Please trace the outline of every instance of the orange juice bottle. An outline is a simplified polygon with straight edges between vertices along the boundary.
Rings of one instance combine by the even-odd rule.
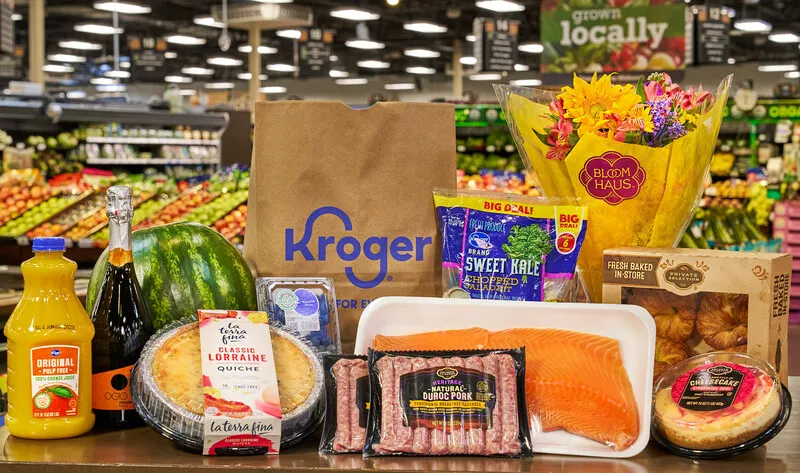
[[[6,423],[11,434],[18,437],[34,439],[49,439],[73,437],[88,432],[93,426],[92,400],[91,341],[94,335],[94,326],[74,291],[74,278],[77,267],[76,263],[64,257],[65,243],[64,238],[35,238],[33,242],[34,257],[21,265],[24,282],[22,298],[5,326],[4,332],[8,340],[8,408]]]

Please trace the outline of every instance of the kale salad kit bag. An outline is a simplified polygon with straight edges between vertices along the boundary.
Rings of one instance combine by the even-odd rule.
[[[452,104],[413,103],[378,103],[366,109],[355,110],[339,102],[277,101],[256,104],[254,142],[247,228],[244,255],[258,277],[331,277],[334,281],[343,345],[354,341],[360,313],[370,301],[382,296],[441,296],[439,254],[435,216],[431,203],[431,192],[436,187],[453,187],[456,181],[455,112]]]
[[[577,259],[587,230],[587,208],[567,200],[533,198],[491,193],[434,189],[434,199],[442,240],[442,280],[445,297],[526,301],[575,301],[579,288],[575,276]]]

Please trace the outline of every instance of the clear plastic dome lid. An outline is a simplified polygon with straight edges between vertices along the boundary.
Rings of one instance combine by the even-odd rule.
[[[715,451],[743,445],[755,439],[773,426],[783,410],[782,388],[774,370],[768,363],[750,355],[736,353],[716,352],[693,357],[674,366],[661,375],[654,386],[654,425],[659,435],[656,439],[682,448],[705,451]]]

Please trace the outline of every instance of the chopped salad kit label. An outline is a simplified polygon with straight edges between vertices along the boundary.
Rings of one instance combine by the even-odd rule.
[[[560,206],[543,199],[516,201],[510,198],[471,193],[450,194],[437,190],[434,197],[442,235],[442,255],[443,283],[446,296],[479,299],[492,299],[538,301],[559,297],[562,290],[561,284],[548,291],[545,283],[548,278],[556,283],[573,280],[578,255],[586,230],[587,209],[579,206]]]

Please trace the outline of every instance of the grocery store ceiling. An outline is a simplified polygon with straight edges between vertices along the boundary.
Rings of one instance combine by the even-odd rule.
[[[334,68],[364,75],[402,73],[407,66],[417,65],[435,68],[437,72],[444,72],[452,59],[453,40],[466,38],[471,32],[473,19],[477,16],[499,15],[477,8],[473,0],[400,0],[396,6],[389,6],[396,0],[294,0],[295,5],[305,5],[312,8],[316,25],[336,30],[334,54],[338,59]],[[209,16],[212,7],[221,5],[222,0],[124,0],[151,8],[152,12],[139,15],[121,14],[119,26],[125,30],[124,35],[165,35],[177,33],[207,39],[205,46],[170,45],[170,51],[177,52],[177,58],[169,60],[169,72],[176,73],[186,66],[214,67],[214,79],[233,79],[246,69],[246,54],[238,51],[238,47],[247,44],[246,32],[232,29],[232,47],[225,54],[245,61],[245,65],[225,68],[209,66],[205,59],[222,54],[216,43],[222,29],[194,24],[196,18]],[[113,36],[75,32],[74,26],[79,23],[95,23],[111,25],[111,13],[93,8],[94,0],[46,0],[46,54],[67,53],[96,58],[112,54]],[[800,32],[800,0],[733,0],[718,2],[735,9],[737,18],[759,18],[770,22],[774,31]],[[740,34],[735,30],[731,43],[731,55],[739,62],[797,60],[798,44],[779,44],[768,41],[766,34]],[[520,43],[538,41],[540,0],[515,0],[526,7],[523,12],[502,14],[506,17],[521,20]],[[293,63],[293,40],[264,31],[262,44],[277,49],[276,53],[261,56],[264,65]],[[335,18],[330,13],[333,8],[344,6],[359,7],[380,14],[380,20],[361,23]],[[403,29],[404,22],[423,20],[447,26],[447,32],[439,34],[421,34]],[[27,6],[18,0],[16,9],[22,20],[15,22],[17,46],[27,44]],[[60,47],[59,42],[66,40],[89,41],[103,45],[101,50],[77,52]],[[357,37],[384,42],[386,46],[383,50],[364,50],[347,47],[344,43]],[[441,53],[438,58],[412,58],[404,56],[403,50],[411,48],[433,49]],[[389,69],[359,70],[356,62],[367,59],[390,61]],[[520,53],[520,63],[529,66],[531,71],[537,71],[539,55]],[[266,71],[273,78],[292,74]],[[607,0],[612,3],[625,4],[634,0]],[[465,43],[465,55],[471,54],[471,44]],[[228,4],[256,3],[232,0]],[[595,0],[586,0],[587,4],[599,3]],[[692,0],[696,4],[706,3],[702,0]]]

